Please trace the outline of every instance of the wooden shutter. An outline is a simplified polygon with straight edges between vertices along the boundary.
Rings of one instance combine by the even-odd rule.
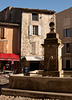
[[[66,53],[66,43],[64,43],[64,53]]]
[[[0,41],[0,53],[3,53],[3,47],[2,43],[4,42]]]
[[[29,25],[29,35],[32,35],[32,25]]]
[[[63,38],[66,37],[66,29],[64,29],[63,32]]]
[[[38,35],[41,35],[41,26],[39,24],[38,29]]]
[[[4,38],[6,39],[7,30],[8,29],[4,28]]]
[[[3,43],[3,53],[6,53],[7,51],[7,42],[5,40]]]
[[[1,37],[1,27],[0,29],[0,39]]]
[[[4,39],[4,28],[1,28],[1,38]]]
[[[72,53],[72,43],[70,43],[70,53]]]
[[[64,47],[63,45],[62,51],[62,55],[64,55],[65,51]]]
[[[70,37],[72,37],[72,27],[68,30],[70,30]]]
[[[7,51],[7,42],[5,41],[0,41],[0,53],[6,53]]]

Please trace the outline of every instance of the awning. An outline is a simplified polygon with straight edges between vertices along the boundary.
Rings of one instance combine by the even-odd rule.
[[[25,56],[26,60],[29,61],[44,61],[44,56]]]
[[[20,61],[19,55],[18,55],[11,53],[0,53],[0,60],[5,61],[3,60],[8,61]]]

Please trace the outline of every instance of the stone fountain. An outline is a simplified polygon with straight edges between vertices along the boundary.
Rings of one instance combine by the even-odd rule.
[[[62,44],[60,39],[59,38],[58,34],[54,32],[54,24],[52,21],[49,25],[50,27],[50,31],[47,35],[46,39],[44,40],[44,44],[41,45],[44,47],[44,70],[42,74],[43,76],[47,76],[48,75],[53,77],[57,77],[61,76],[62,68],[62,50],[63,44]]]
[[[57,97],[57,100],[72,100],[72,78],[65,78],[61,77],[62,65],[62,61],[61,52],[63,45],[62,45],[60,40],[58,36],[54,31],[54,23],[52,22],[48,25],[50,25],[50,33],[48,33],[46,39],[44,40],[44,44],[41,45],[44,47],[44,70],[42,74],[42,77],[34,76],[35,77],[28,76],[24,76],[14,75],[10,76],[9,81],[9,88],[2,88],[2,93],[3,95],[22,96],[34,98],[40,98],[44,99],[45,98],[49,98],[47,99],[52,98],[54,100],[56,100]]]

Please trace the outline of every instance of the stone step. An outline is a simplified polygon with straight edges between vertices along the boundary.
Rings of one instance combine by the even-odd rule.
[[[2,95],[13,96],[21,96],[33,98],[47,98],[54,99],[67,100],[72,100],[72,93],[63,93],[49,92],[44,92],[38,91],[24,90],[14,89],[6,88],[2,88],[1,93],[2,91]]]

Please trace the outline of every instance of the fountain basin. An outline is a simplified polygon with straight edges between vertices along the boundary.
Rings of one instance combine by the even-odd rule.
[[[54,77],[47,77],[49,76],[45,77],[37,77],[23,76],[17,76],[13,75],[15,76],[10,76],[9,83],[9,88],[11,89],[15,89],[28,90],[37,91],[52,92],[68,93],[72,93],[72,78],[68,78],[64,77],[66,78]]]

